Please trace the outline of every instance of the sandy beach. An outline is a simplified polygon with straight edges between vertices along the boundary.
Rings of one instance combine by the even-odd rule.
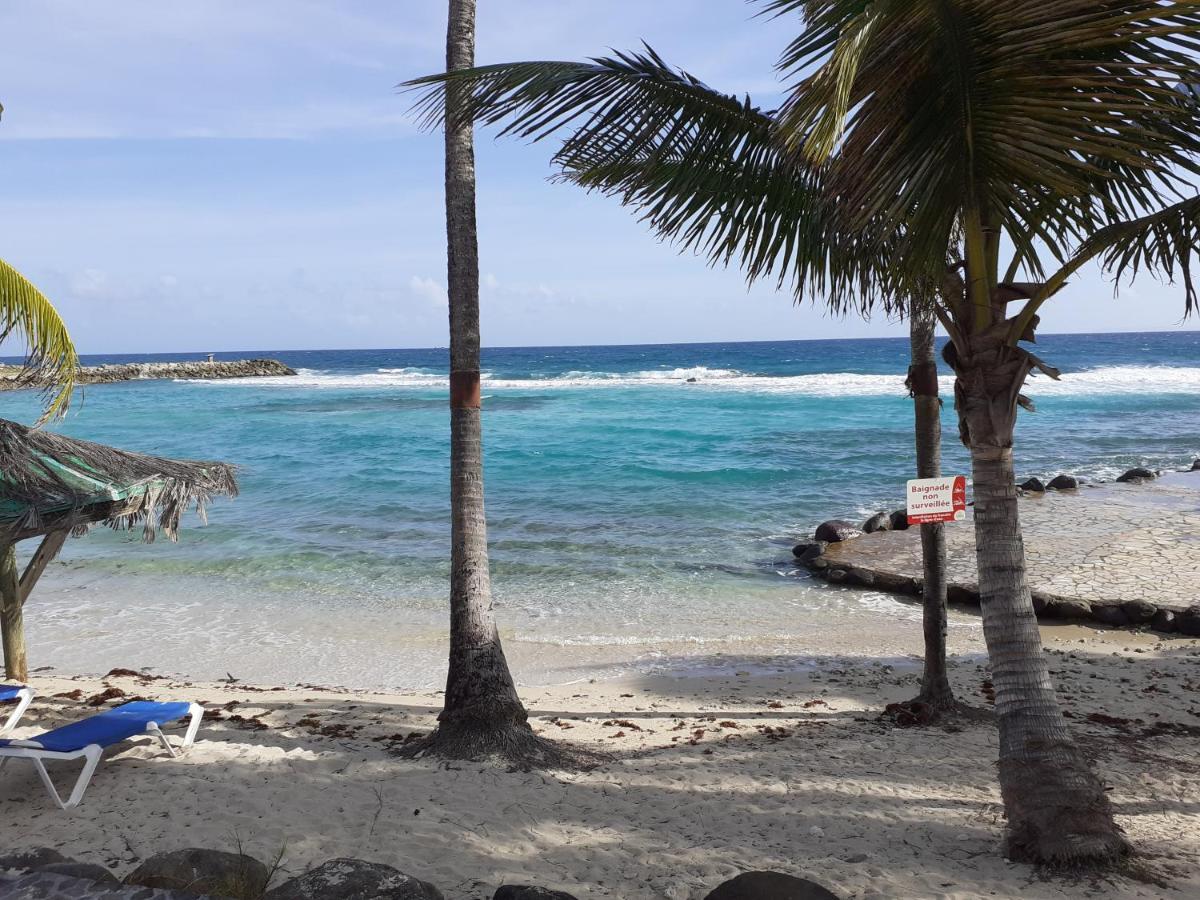
[[[879,719],[884,705],[915,694],[917,670],[864,656],[820,671],[779,661],[704,677],[645,677],[523,690],[536,731],[612,754],[612,762],[584,774],[503,772],[487,766],[401,760],[392,751],[431,726],[441,699],[436,693],[393,695],[321,687],[196,683],[171,677],[75,676],[44,670],[32,679],[40,695],[16,734],[26,736],[133,697],[198,700],[209,712],[196,745],[184,759],[172,760],[146,742],[124,745],[101,767],[81,808],[66,814],[51,806],[31,769],[11,765],[0,781],[0,842],[11,850],[44,845],[124,874],[155,852],[192,846],[245,850],[267,861],[283,852],[281,880],[338,855],[385,862],[435,884],[451,899],[487,897],[502,883],[533,883],[586,897],[697,898],[739,870],[772,869],[813,877],[845,898],[1180,898],[1200,896],[1200,832],[1195,829],[1200,783],[1195,751],[1200,730],[1200,641],[1059,625],[1044,630],[1057,686],[1079,736],[1110,786],[1119,822],[1141,851],[1150,881],[1120,877],[1084,882],[1045,876],[1001,856],[1002,815],[995,776],[996,728],[987,718],[932,729],[900,728]],[[960,697],[986,710],[990,685],[984,663],[974,655],[955,657],[951,678]]]

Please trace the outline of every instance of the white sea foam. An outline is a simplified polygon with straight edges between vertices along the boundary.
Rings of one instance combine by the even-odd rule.
[[[518,379],[497,377],[487,371],[481,376],[489,391],[574,389],[578,388],[683,387],[689,389],[803,395],[822,397],[868,396],[905,396],[904,377],[899,374],[822,373],[786,376],[768,376],[702,367],[622,372],[571,371],[555,376]],[[1169,393],[1200,394],[1200,367],[1136,366],[1114,366],[1064,374],[1059,382],[1040,376],[1032,378],[1026,392],[1036,396],[1096,396]],[[448,386],[446,374],[419,368],[381,368],[374,372],[350,374],[300,368],[296,376],[223,380],[201,383],[334,389],[427,388]],[[939,380],[942,394],[952,395],[954,378],[944,375]]]

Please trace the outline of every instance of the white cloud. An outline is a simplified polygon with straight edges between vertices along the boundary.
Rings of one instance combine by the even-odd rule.
[[[110,286],[108,273],[98,269],[88,268],[74,274],[70,280],[70,289],[73,294],[83,298],[91,298],[104,296],[108,294]]]
[[[448,300],[446,289],[433,278],[414,276],[409,279],[409,286],[411,293],[425,300],[432,305],[440,307],[446,307]]]

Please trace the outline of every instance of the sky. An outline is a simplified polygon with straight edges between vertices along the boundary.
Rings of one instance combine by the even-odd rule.
[[[0,9],[6,51],[0,56],[0,173],[0,254],[52,297],[83,353],[446,346],[447,339],[441,139],[417,127],[398,82],[444,69],[445,3],[440,0],[125,0],[6,0]],[[483,343],[490,346],[762,340],[904,335],[903,323],[833,317],[765,284],[748,289],[741,276],[661,244],[617,202],[549,181],[552,143],[530,145],[481,128],[477,140]],[[742,0],[479,0],[477,62],[587,58],[649,42],[663,57],[712,85],[772,108],[781,95],[772,64],[795,29],[794,20],[766,20]],[[1119,293],[1090,269],[1044,308],[1042,332],[1170,330],[1181,327],[1182,291],[1144,278]]]

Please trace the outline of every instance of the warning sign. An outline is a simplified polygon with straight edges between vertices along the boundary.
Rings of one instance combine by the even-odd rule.
[[[952,476],[941,478],[908,480],[907,485],[907,517],[910,525],[957,521],[965,519],[966,501],[966,476]]]

